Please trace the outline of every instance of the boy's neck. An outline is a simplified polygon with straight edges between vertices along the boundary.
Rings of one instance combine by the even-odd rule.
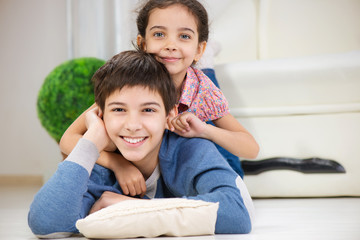
[[[152,161],[147,164],[135,163],[133,163],[140,171],[144,177],[145,180],[147,180],[152,174],[156,168],[158,164],[158,159],[155,160],[157,161]]]
[[[145,180],[146,180],[151,176],[155,169],[158,164],[159,160],[158,156],[159,154],[161,143],[160,143],[158,147],[144,159],[140,161],[136,161],[132,162],[134,166],[136,166],[142,174],[143,175]]]

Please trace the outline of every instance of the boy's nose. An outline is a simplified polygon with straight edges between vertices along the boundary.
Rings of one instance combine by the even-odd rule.
[[[129,116],[128,116],[126,120],[125,127],[127,131],[131,132],[135,132],[141,129],[142,127],[141,121],[140,117],[133,114]]]

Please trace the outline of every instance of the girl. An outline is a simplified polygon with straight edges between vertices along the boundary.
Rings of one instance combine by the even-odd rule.
[[[173,117],[168,123],[168,129],[184,137],[199,137],[208,139],[219,145],[236,156],[247,158],[255,158],[259,152],[259,147],[252,135],[229,113],[228,104],[222,93],[203,72],[193,67],[203,54],[205,50],[209,32],[207,11],[197,0],[149,0],[139,12],[137,19],[138,34],[137,41],[139,48],[154,55],[157,60],[165,65],[171,76],[176,86],[178,103],[178,115]],[[110,146],[102,152],[97,163],[113,171],[125,195],[138,195],[143,196],[146,192],[146,184],[144,178],[139,171],[119,154],[112,151],[114,147]],[[60,142],[60,147],[63,153],[69,154],[87,129],[84,112],[65,132]],[[212,119],[214,125],[204,123]],[[95,107],[95,103],[87,111]]]

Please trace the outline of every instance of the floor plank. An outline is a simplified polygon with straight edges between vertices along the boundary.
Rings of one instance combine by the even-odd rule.
[[[256,209],[256,221],[252,233],[245,235],[222,235],[195,237],[179,238],[171,238],[165,237],[156,239],[165,240],[176,240],[180,239],[193,240],[203,240],[207,239],[222,240],[277,240],[288,239],[295,240],[299,239],[314,240],[360,240],[360,198],[319,198],[309,199],[305,198],[303,199],[256,199],[254,202]],[[34,194],[38,191],[39,187],[33,186],[0,186],[0,239],[13,240],[33,240],[37,239],[31,232],[27,225],[27,213]],[[80,237],[68,238],[68,240],[82,240],[87,238]]]

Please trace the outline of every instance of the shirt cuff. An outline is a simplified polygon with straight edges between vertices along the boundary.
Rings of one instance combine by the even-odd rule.
[[[70,161],[78,164],[83,167],[88,171],[90,177],[90,175],[92,170],[96,162],[100,155],[95,144],[87,139],[81,138],[75,147],[69,155],[65,160],[66,161]]]

